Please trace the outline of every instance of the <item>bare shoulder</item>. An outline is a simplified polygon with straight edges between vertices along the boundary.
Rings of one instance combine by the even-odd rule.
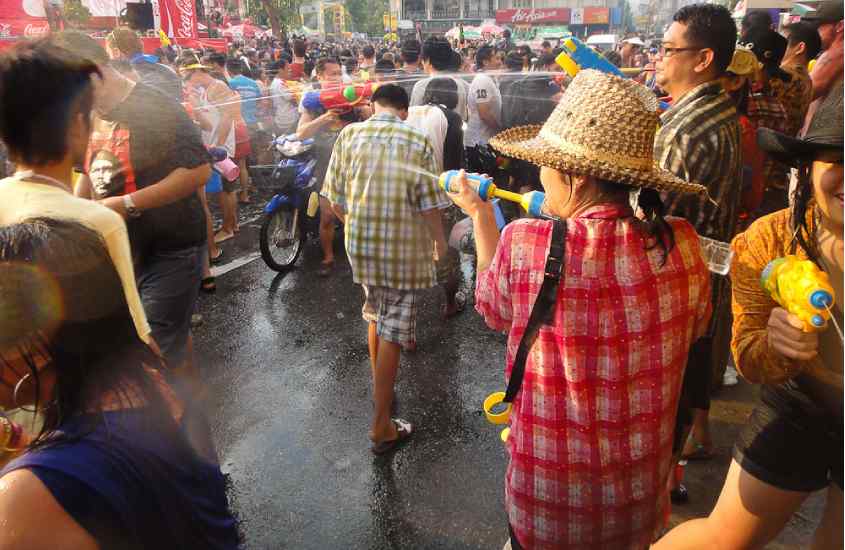
[[[99,546],[93,537],[86,531],[63,509],[40,479],[28,469],[20,469],[11,472],[0,478],[0,524],[5,526],[0,532],[0,550],[29,550],[45,548],[55,549],[96,550]],[[44,529],[44,525],[49,525],[50,529]]]

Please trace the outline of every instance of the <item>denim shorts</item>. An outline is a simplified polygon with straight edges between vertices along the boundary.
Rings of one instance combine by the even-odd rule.
[[[136,275],[139,293],[152,331],[152,336],[160,348],[168,366],[175,368],[181,366],[186,356],[186,349],[191,326],[191,319],[197,300],[202,271],[202,261],[205,245],[197,245],[177,250],[155,251],[145,258]]]

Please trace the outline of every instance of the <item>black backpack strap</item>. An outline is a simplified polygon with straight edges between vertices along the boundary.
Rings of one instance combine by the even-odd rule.
[[[523,381],[527,356],[537,337],[542,324],[551,324],[553,317],[559,284],[563,273],[567,225],[565,220],[553,220],[553,226],[550,250],[546,261],[544,278],[539,292],[530,314],[526,328],[517,350],[506,392],[504,402],[512,403],[520,389]]]

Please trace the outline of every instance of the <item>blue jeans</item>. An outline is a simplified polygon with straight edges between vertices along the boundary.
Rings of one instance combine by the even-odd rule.
[[[202,255],[205,248],[203,244],[182,249],[169,251],[157,251],[148,255],[136,275],[139,293],[152,331],[152,336],[160,348],[168,366],[175,368],[181,366],[186,357],[186,351],[191,325],[191,319],[197,299],[202,271]]]

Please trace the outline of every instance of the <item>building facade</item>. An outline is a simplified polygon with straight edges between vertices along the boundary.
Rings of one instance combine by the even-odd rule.
[[[399,0],[401,4],[401,19],[410,22],[419,27],[423,35],[440,34],[462,23],[466,26],[476,26],[493,19],[499,25],[514,29],[516,34],[531,35],[531,29],[554,26],[558,30],[563,28],[579,36],[607,31],[614,23],[614,18],[621,19],[621,10],[617,5],[619,0]]]

